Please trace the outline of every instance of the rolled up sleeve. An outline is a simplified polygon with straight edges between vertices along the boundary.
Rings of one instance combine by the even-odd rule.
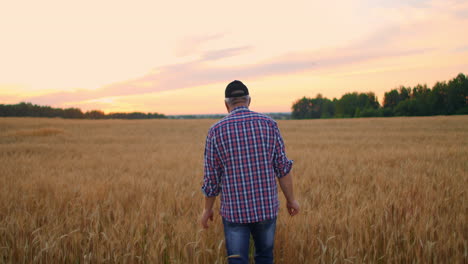
[[[221,181],[222,169],[221,164],[218,153],[217,153],[215,137],[210,133],[209,133],[206,140],[204,158],[204,178],[202,187],[202,191],[206,197],[218,196],[221,190]]]
[[[284,142],[280,133],[279,129],[275,126],[275,148],[274,152],[273,165],[275,173],[278,178],[284,177],[285,176],[291,171],[293,163],[293,160],[289,160],[286,155]]]

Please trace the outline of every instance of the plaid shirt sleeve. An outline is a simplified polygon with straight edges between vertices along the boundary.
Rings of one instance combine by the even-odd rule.
[[[275,145],[273,163],[274,170],[277,177],[280,178],[285,176],[290,172],[292,168],[293,160],[289,160],[286,155],[284,142],[280,133],[279,129],[276,125],[275,128]]]
[[[202,190],[206,197],[210,197],[219,195],[221,188],[221,181],[222,169],[220,160],[217,152],[216,145],[215,137],[210,133],[209,133],[206,140],[204,158],[204,181],[202,186]]]

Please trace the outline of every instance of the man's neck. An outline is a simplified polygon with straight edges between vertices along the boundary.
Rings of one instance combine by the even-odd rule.
[[[248,108],[248,105],[244,104],[237,104],[239,105],[235,105],[229,108],[229,113],[230,113],[236,109],[240,107],[244,107]]]

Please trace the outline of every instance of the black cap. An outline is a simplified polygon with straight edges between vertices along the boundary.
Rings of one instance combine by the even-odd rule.
[[[249,95],[249,93],[248,89],[241,81],[235,80],[227,85],[225,92],[225,98],[238,97]]]

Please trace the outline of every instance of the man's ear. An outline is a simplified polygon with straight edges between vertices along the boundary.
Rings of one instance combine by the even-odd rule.
[[[248,107],[249,106],[250,106],[251,101],[251,97],[249,97]]]
[[[228,113],[230,113],[229,107],[226,101],[225,102],[225,106],[227,110]]]

